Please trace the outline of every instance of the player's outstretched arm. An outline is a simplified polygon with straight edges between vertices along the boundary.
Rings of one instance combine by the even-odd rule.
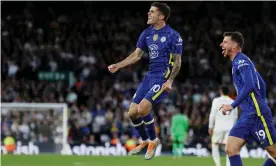
[[[123,60],[115,64],[113,64],[109,66],[108,67],[109,71],[112,73],[114,73],[119,70],[119,69],[135,63],[139,61],[143,55],[144,53],[144,51],[142,49],[138,48],[136,48],[136,50],[126,58]]]

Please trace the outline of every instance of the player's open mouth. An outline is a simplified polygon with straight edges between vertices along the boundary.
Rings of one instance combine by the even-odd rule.
[[[224,54],[226,49],[224,48],[222,48],[222,54]]]

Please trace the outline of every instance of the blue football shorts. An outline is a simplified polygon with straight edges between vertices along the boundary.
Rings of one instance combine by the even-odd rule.
[[[273,122],[271,113],[269,111],[269,113],[259,116],[257,114],[253,114],[249,116],[241,117],[233,127],[230,132],[229,136],[232,136],[244,139],[245,140],[249,143],[252,144],[254,141],[258,143],[264,148],[265,148],[276,143],[276,130],[274,125]]]
[[[144,98],[151,102],[153,106],[157,105],[165,99],[168,95],[168,93],[167,92],[162,90],[162,86],[166,81],[166,79],[165,78],[161,76],[157,76],[155,77],[151,75],[150,77],[148,74],[146,74],[136,91],[136,93],[134,94],[132,102],[139,104]]]

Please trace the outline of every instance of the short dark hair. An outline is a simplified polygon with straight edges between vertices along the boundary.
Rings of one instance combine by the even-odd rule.
[[[223,85],[219,87],[221,88],[220,89],[224,95],[229,95],[230,92],[228,87],[224,85]]]
[[[238,44],[242,49],[244,44],[244,39],[243,35],[239,32],[235,31],[236,32],[226,32],[223,34],[223,38],[224,37],[228,36],[231,37],[231,41],[232,40],[238,43]]]
[[[165,3],[158,2],[154,2],[150,5],[156,7],[160,10],[159,11],[164,15],[164,20],[167,21],[170,16],[171,10],[169,6]]]

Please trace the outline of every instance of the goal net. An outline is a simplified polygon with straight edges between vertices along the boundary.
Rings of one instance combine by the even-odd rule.
[[[61,153],[64,149],[68,147],[67,140],[67,105],[64,103],[60,104],[54,103],[1,103],[1,153],[6,155],[7,151],[3,140],[8,137],[11,136],[15,141],[16,150],[12,152],[15,154],[29,154],[52,153]]]

